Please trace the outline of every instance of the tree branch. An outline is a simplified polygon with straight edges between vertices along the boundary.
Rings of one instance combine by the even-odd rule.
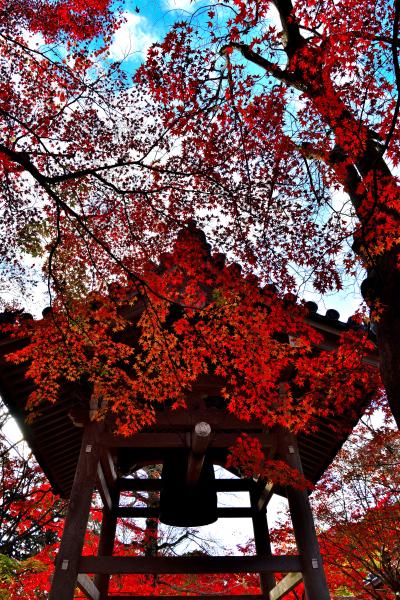
[[[254,64],[262,68],[278,80],[289,85],[302,89],[301,84],[292,74],[279,68],[278,66],[251,49],[248,44],[240,42],[231,42],[225,45],[221,48],[220,53],[223,56],[227,54],[231,48],[237,50],[242,54],[242,56]]]
[[[299,25],[293,14],[293,5],[291,0],[272,0],[279,13],[284,37],[284,45],[285,51],[289,59],[300,49],[306,44],[306,39],[301,35]]]

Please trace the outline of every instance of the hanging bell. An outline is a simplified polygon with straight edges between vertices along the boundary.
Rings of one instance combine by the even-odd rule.
[[[191,460],[192,452],[182,449],[169,455],[164,462],[161,477],[160,510],[160,521],[165,524],[180,527],[196,527],[211,524],[217,520],[217,496],[213,464],[206,456],[202,457],[201,471],[195,481],[191,481],[188,472],[188,466]]]

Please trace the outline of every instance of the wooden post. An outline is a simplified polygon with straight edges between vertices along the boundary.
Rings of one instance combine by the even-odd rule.
[[[98,551],[98,556],[112,556],[113,552],[117,523],[117,512],[119,504],[119,490],[114,488],[111,492],[112,507],[110,511],[105,504],[103,507],[103,514]],[[99,591],[100,595],[100,600],[106,600],[108,596],[109,584],[111,575],[107,574],[96,574],[94,578],[94,583]]]
[[[260,496],[259,489],[253,488],[250,492],[250,500],[253,513],[252,519],[253,523],[254,537],[256,551],[257,555],[266,556],[272,555],[265,505],[262,510],[257,509]],[[262,595],[265,600],[269,600],[270,596],[269,591],[273,589],[275,585],[275,577],[273,573],[269,572],[260,573],[260,580]]]
[[[311,508],[307,491],[287,486],[287,496],[297,547],[300,555],[304,585],[307,600],[331,600],[325,576]],[[282,430],[279,435],[279,452],[282,459],[291,467],[303,473],[296,437],[290,431]]]
[[[99,441],[100,427],[97,423],[88,423],[84,430],[80,453],[78,461],[68,507],[67,515],[60,547],[56,561],[56,565],[50,592],[49,600],[73,600],[77,581],[79,563],[81,556],[89,515],[92,497],[95,486],[100,453],[100,445]]]

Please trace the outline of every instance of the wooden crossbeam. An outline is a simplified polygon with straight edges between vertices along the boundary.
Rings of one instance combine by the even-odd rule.
[[[104,434],[102,441],[105,447],[153,448],[184,448],[190,447],[190,440],[191,428],[177,432],[161,432],[157,431],[153,433],[140,432],[132,436],[117,436],[110,434]],[[213,428],[213,438],[210,447],[217,448],[228,448],[234,444],[240,432],[240,428],[233,432],[218,431],[218,426]],[[258,431],[250,434],[259,440],[263,448],[272,448],[274,444],[271,434]]]
[[[269,592],[270,596],[270,600],[279,600],[295,588],[302,580],[302,573],[289,573]]]
[[[112,595],[108,596],[108,600],[159,600],[164,597],[165,599],[176,600],[205,600],[205,598],[208,600],[264,600],[263,596],[259,594],[243,595],[227,595],[223,594],[215,595],[211,595],[207,594],[207,596],[203,595],[199,596],[190,595],[164,596],[155,596],[121,595]]]
[[[147,557],[87,556],[81,557],[79,564],[79,573],[128,574],[187,574],[210,573],[250,573],[273,572],[292,572],[301,570],[300,557],[294,556],[267,556],[223,557],[219,556],[173,557]]]
[[[157,507],[132,507],[120,507],[116,510],[118,518],[158,518],[161,510]],[[217,514],[218,518],[251,518],[253,515],[253,510],[249,507],[219,507],[217,510]]]
[[[100,600],[100,593],[90,577],[85,574],[79,574],[77,578],[77,586],[86,596],[90,600]]]
[[[161,479],[142,479],[138,478],[134,479],[124,478],[120,478],[117,482],[118,488],[122,491],[161,491]],[[247,492],[254,488],[256,484],[252,479],[230,479],[215,479],[216,490],[219,492],[238,492],[245,491]]]

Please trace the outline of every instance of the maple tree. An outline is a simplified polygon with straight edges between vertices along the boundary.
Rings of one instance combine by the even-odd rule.
[[[53,312],[37,325],[17,317],[18,334],[33,342],[11,358],[31,362],[28,371],[37,387],[28,404],[33,413],[42,401],[55,402],[63,381],[90,383],[92,418],[115,412],[118,431],[129,434],[152,422],[157,402],[183,407],[188,390],[199,377],[212,374],[223,379],[223,395],[229,409],[243,419],[258,418],[268,427],[280,424],[295,430],[313,427],[313,418],[344,413],[376,387],[376,375],[363,364],[363,354],[372,348],[365,332],[348,331],[336,352],[312,352],[320,338],[304,321],[305,309],[291,294],[305,277],[321,292],[342,287],[340,264],[352,275],[357,263],[343,246],[353,234],[355,252],[370,274],[363,288],[377,329],[383,379],[395,418],[400,416],[398,365],[399,306],[397,178],[397,60],[398,6],[385,1],[362,3],[301,2],[294,7],[288,0],[217,3],[208,11],[206,29],[203,9],[186,23],[177,24],[160,44],[151,49],[148,60],[131,83],[118,64],[108,63],[107,46],[116,23],[106,2],[22,2],[14,13],[2,2],[0,28],[2,74],[6,82],[0,95],[2,202],[5,226],[0,244],[6,274],[30,279],[21,254],[47,258],[46,271],[52,296]],[[254,468],[285,484],[281,471],[258,452],[250,456]],[[190,220],[194,216],[205,229],[213,246],[229,254],[212,256]],[[343,187],[352,202],[338,207],[330,192]],[[279,387],[285,367],[297,391]],[[128,327],[141,333],[140,340],[123,340]],[[280,24],[270,24],[271,6],[276,9]],[[30,34],[42,35],[42,45],[34,46]],[[246,462],[243,446],[232,460]],[[126,317],[126,307],[138,311],[135,318]]]
[[[357,427],[318,484],[312,496],[312,500],[318,531],[318,536],[329,586],[333,595],[343,595],[363,599],[374,598],[378,600],[397,598],[399,591],[399,569],[400,543],[398,525],[400,505],[398,473],[399,453],[399,434],[391,420],[386,419],[378,426],[371,426],[376,417],[370,422],[367,417]],[[275,547],[287,551],[295,552],[295,546],[287,516],[272,534]],[[294,598],[301,598],[303,593],[300,585],[292,594]]]
[[[363,3],[361,10],[350,3],[298,2],[294,10],[289,0],[240,2],[234,0],[198,14],[172,28],[163,42],[150,49],[148,59],[131,81],[118,65],[107,61],[107,48],[114,26],[106,2],[85,5],[57,3],[59,10],[72,9],[64,29],[42,26],[45,46],[33,49],[26,40],[26,29],[41,31],[28,2],[13,19],[3,13],[3,70],[9,80],[2,93],[3,139],[1,150],[3,174],[3,207],[6,225],[1,244],[5,263],[2,273],[24,271],[21,281],[29,277],[20,252],[48,257],[46,269],[50,287],[70,316],[77,303],[91,292],[105,294],[113,282],[133,288],[137,294],[160,296],[148,266],[169,249],[178,230],[194,215],[205,228],[211,242],[241,264],[245,275],[256,271],[262,283],[275,283],[278,295],[295,290],[305,276],[321,292],[342,287],[341,264],[352,275],[356,267],[354,258],[343,246],[353,235],[356,254],[370,274],[363,289],[371,306],[380,349],[383,379],[395,418],[398,414],[398,358],[397,181],[394,173],[398,143],[396,97],[396,34],[398,23],[397,8],[387,1]],[[330,192],[343,187],[351,202],[340,205]],[[50,42],[62,40],[64,57]],[[89,39],[101,35],[103,40],[93,49]],[[163,322],[167,310],[154,302]],[[168,288],[164,298],[175,301]]]
[[[399,570],[400,542],[398,526],[400,507],[398,472],[400,435],[391,424],[384,424],[371,433],[369,425],[359,425],[347,445],[338,456],[333,466],[322,479],[315,496],[315,513],[321,528],[320,541],[328,571],[328,578],[337,589],[350,589],[361,598],[396,598],[400,590],[400,574]]]
[[[10,442],[3,431],[11,418],[4,406],[0,406],[0,423],[1,427],[0,442],[0,477],[1,481],[0,498],[0,554],[19,560],[28,558],[39,551],[46,545],[56,540],[59,527],[56,520],[63,515],[63,503],[52,494],[50,485],[38,465],[20,442]]]
[[[49,566],[53,559],[52,547],[60,538],[65,507],[63,502],[52,493],[49,483],[40,468],[22,442],[10,442],[4,432],[10,420],[10,416],[2,404],[0,410],[0,479],[1,483],[0,492],[0,597],[6,600],[17,597],[30,598],[47,597],[39,593],[35,595],[41,585],[45,591],[48,581]],[[30,583],[26,586],[28,579]]]
[[[359,3],[312,1],[296,2],[295,6],[288,0],[242,2],[235,0],[199,10],[196,16],[177,24],[160,44],[150,49],[148,63],[137,73],[137,81],[146,85],[163,110],[163,121],[181,140],[181,155],[170,160],[175,169],[195,181],[198,193],[191,198],[171,191],[170,206],[183,213],[198,208],[207,213],[216,239],[236,252],[247,266],[254,264],[285,287],[296,286],[290,267],[308,270],[316,288],[324,291],[341,287],[340,263],[349,273],[354,273],[355,259],[341,244],[352,235],[355,254],[369,274],[361,289],[371,308],[381,359],[381,372],[393,413],[399,423],[400,414],[399,347],[399,226],[397,169],[399,146],[399,129],[397,123],[400,84],[398,58],[399,3],[385,0]],[[341,189],[346,193],[343,203],[334,192]]]

